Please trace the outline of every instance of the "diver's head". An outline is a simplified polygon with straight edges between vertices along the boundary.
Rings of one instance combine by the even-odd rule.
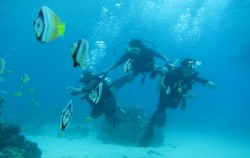
[[[91,70],[87,69],[85,70],[84,70],[82,75],[81,76],[80,82],[85,83],[85,84],[89,83],[94,80],[98,78],[96,74],[94,74]]]
[[[129,43],[129,47],[136,47],[140,48],[144,46],[141,40],[137,39],[132,39]]]
[[[198,71],[198,69],[201,65],[201,62],[190,58],[188,58],[184,59],[181,63],[182,71],[184,74],[186,76],[190,75]]]

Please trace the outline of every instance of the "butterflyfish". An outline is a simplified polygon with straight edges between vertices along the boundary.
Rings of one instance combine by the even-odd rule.
[[[72,44],[71,49],[72,56],[73,62],[73,67],[77,67],[78,66],[82,68],[86,68],[88,65],[88,54],[89,44],[87,40],[83,39],[82,39],[77,42]]]
[[[5,69],[5,60],[2,58],[0,58],[0,74],[3,74]]]
[[[16,97],[21,97],[22,95],[22,93],[18,91],[15,91],[13,95]]]
[[[69,124],[71,120],[73,113],[73,107],[72,100],[70,100],[64,109],[62,113],[61,119],[60,122],[60,128],[61,130],[65,130]]]
[[[23,85],[28,83],[29,81],[30,83],[30,78],[28,74],[26,74],[26,73],[22,75],[20,81],[20,85]]]
[[[63,36],[65,31],[65,23],[61,22],[60,18],[49,8],[46,6],[41,6],[43,7],[39,10],[38,15],[35,21],[34,22],[35,32],[37,40],[43,43],[47,43],[52,41],[56,39],[59,36]]]

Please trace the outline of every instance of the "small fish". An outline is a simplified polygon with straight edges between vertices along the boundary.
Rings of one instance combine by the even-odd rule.
[[[23,74],[21,77],[19,85],[21,87],[29,82],[30,82],[30,78],[28,74]]]
[[[60,19],[51,9],[46,6],[41,6],[43,7],[39,10],[38,15],[35,21],[34,20],[35,33],[38,41],[43,42],[41,43],[46,43],[50,42],[54,40],[59,36],[63,36],[63,35],[65,31],[65,23],[62,23]]]
[[[13,95],[16,97],[21,97],[22,95],[22,93],[18,91],[15,91]]]
[[[60,128],[61,130],[65,130],[69,124],[71,120],[73,112],[73,107],[72,100],[70,100],[63,111],[62,114],[60,122]]]
[[[13,74],[14,72],[14,70],[7,70],[7,74]]]
[[[2,58],[0,58],[0,74],[3,74],[5,69],[5,60]]]
[[[28,88],[27,92],[30,93],[34,93],[35,90],[32,88]]]
[[[86,123],[90,123],[93,119],[89,116],[87,116],[83,118],[83,122]]]
[[[41,106],[40,103],[33,98],[31,100],[30,98],[31,105],[32,103],[32,106],[37,108]]]
[[[33,106],[36,107],[40,107],[41,106],[39,102],[38,103],[37,101],[33,103]]]
[[[88,59],[87,52],[88,54],[89,45],[88,41],[84,39],[82,39],[77,42],[72,44],[71,49],[72,56],[73,60],[73,67],[81,66],[79,67],[83,68],[86,68],[88,64]]]

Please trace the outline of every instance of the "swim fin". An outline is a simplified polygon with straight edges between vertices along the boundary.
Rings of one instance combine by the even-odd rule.
[[[154,136],[154,126],[148,126],[147,130],[146,131],[143,136],[138,145],[138,147],[148,147],[152,141]]]
[[[163,113],[158,113],[157,120],[156,124],[158,128],[163,127],[166,125],[166,118],[167,120],[166,112],[161,112]]]

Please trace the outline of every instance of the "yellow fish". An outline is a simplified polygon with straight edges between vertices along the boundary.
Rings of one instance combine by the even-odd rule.
[[[7,74],[13,74],[14,72],[14,70],[7,70]]]
[[[22,95],[22,93],[18,91],[15,91],[13,95],[16,97],[21,97]]]
[[[30,78],[28,74],[23,74],[21,77],[21,82],[20,80],[21,84],[25,84],[29,82],[30,80]]]
[[[34,103],[33,101],[33,106],[36,107],[40,107],[40,103],[36,101]]]
[[[39,10],[38,15],[35,21],[34,20],[35,33],[38,41],[43,42],[41,43],[46,43],[50,42],[54,40],[59,36],[63,36],[65,31],[65,23],[62,23],[60,19],[51,9],[46,6],[41,6],[43,7]]]
[[[37,108],[41,106],[40,103],[33,98],[31,100],[30,98],[31,105],[32,103],[32,106]]]
[[[87,116],[83,118],[83,122],[86,123],[90,123],[93,119],[89,116]]]
[[[32,88],[30,88],[26,91],[29,93],[34,93],[34,89]]]
[[[0,58],[0,74],[3,74],[5,69],[5,60],[2,58]]]

